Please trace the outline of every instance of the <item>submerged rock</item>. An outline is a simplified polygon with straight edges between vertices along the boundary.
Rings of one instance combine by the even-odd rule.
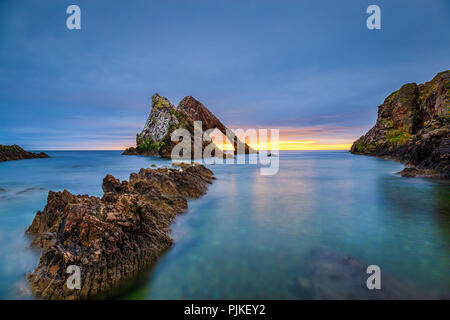
[[[197,158],[194,154],[194,147],[202,151],[212,142],[204,141],[197,141],[193,138],[195,133],[201,137],[206,130],[217,128],[233,142],[235,147],[235,152],[241,150],[246,153],[256,152],[243,142],[242,142],[229,130],[202,104],[192,97],[186,97],[179,103],[178,107],[173,106],[167,98],[154,94],[152,97],[152,108],[149,116],[141,133],[137,134],[136,141],[136,147],[127,148],[122,155],[138,155],[159,156],[167,158],[171,158],[172,148],[180,141],[173,141],[171,138],[172,133],[177,129],[184,129],[188,131],[191,137],[191,153],[190,158]],[[216,147],[212,154],[213,156],[224,157],[225,155]],[[194,121],[202,121],[202,128],[195,128]]]
[[[48,299],[81,299],[94,297],[116,286],[123,280],[132,276],[156,260],[159,255],[173,243],[169,235],[170,226],[176,215],[187,209],[187,198],[198,197],[205,193],[213,178],[213,172],[201,165],[191,165],[182,171],[166,169],[142,169],[137,173],[131,173],[129,181],[121,181],[108,174],[104,179],[102,187],[104,194],[102,198],[85,195],[74,195],[65,190],[61,192],[49,192],[47,203],[43,211],[38,211],[26,233],[35,236],[31,246],[41,247],[42,253],[38,266],[28,277],[34,295]],[[70,290],[66,285],[67,275],[66,270],[69,265],[75,265],[81,268],[81,289]]]
[[[46,154],[42,152],[38,153],[34,153],[25,151],[24,149],[17,145],[10,145],[12,146],[4,145],[0,145],[0,162],[2,161],[19,160],[27,159],[42,158],[48,158],[50,157]]]
[[[418,84],[412,83],[406,84],[386,98],[383,104],[378,107],[378,116],[376,124],[363,136],[353,143],[351,149],[352,153],[386,157],[401,161],[412,167],[417,168],[415,174],[433,177],[450,178],[450,69],[438,74],[430,81],[424,84]],[[409,169],[403,172],[407,175],[411,175],[413,171]]]
[[[40,187],[28,187],[28,188],[21,190],[15,193],[18,195],[19,195],[31,192],[42,190],[44,190],[44,188]]]
[[[368,290],[366,283],[367,279],[370,275],[366,273],[368,265],[353,258],[323,247],[319,247],[311,250],[305,259],[305,271],[298,279],[297,286],[297,290],[309,299],[315,299],[319,300],[326,299],[337,299],[341,300],[354,299],[388,300],[395,299],[429,299],[446,298],[433,294],[426,294],[422,291],[392,276],[381,270],[381,289]]]
[[[404,177],[418,177],[418,176],[422,177],[426,177],[430,178],[439,177],[439,176],[436,172],[432,170],[419,168],[415,167],[407,167],[397,173]]]

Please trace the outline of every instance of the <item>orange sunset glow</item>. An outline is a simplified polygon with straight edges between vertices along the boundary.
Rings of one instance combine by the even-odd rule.
[[[353,141],[359,136],[359,131],[364,129],[352,127],[348,128],[344,127],[326,126],[308,126],[297,128],[279,128],[279,143],[270,145],[270,133],[267,138],[267,143],[255,143],[246,139],[246,143],[256,150],[349,150]],[[135,135],[125,135],[118,139],[116,138],[112,141],[104,141],[98,144],[90,142],[81,141],[79,142],[75,141],[69,146],[62,144],[57,146],[53,145],[54,149],[65,150],[123,150],[131,146],[135,146]],[[211,135],[216,145],[222,150],[233,150],[232,146],[226,138],[219,131],[215,131]],[[140,125],[136,124],[134,131],[140,131]],[[245,138],[237,132],[238,137],[242,140]]]
[[[319,141],[309,140],[280,140],[277,149],[274,144],[273,148],[270,144],[259,144],[249,143],[250,146],[256,150],[286,150],[284,151],[293,150],[291,151],[300,150],[349,150],[351,146],[352,142],[344,143],[327,143]],[[111,144],[98,146],[88,145],[79,147],[80,150],[123,150],[133,144],[132,142],[127,144]],[[216,145],[222,150],[233,150],[233,146],[229,143],[221,144],[217,143]],[[67,150],[72,150],[71,148],[67,148]]]
[[[270,143],[266,144],[260,144],[248,143],[252,148],[256,150],[349,150],[351,146],[351,143],[337,144],[332,144],[320,143],[316,141],[292,140],[284,140],[278,142],[278,149],[274,144],[273,147]],[[229,143],[225,144],[216,144],[222,150],[233,150],[233,146]]]
[[[338,127],[330,126],[306,126],[308,127],[294,128],[279,128],[279,142],[271,144],[270,139],[271,141],[270,134],[267,138],[267,142],[260,143],[246,139],[246,143],[254,149],[257,150],[349,150],[352,144],[355,139],[355,135],[352,131],[353,128]],[[220,139],[215,141],[217,146],[222,150],[233,150],[232,144],[222,136],[222,140]],[[237,136],[243,141],[246,138],[237,132]],[[221,137],[219,133],[217,137]]]

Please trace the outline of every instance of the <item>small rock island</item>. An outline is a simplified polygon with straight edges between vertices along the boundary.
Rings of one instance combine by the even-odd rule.
[[[43,211],[38,211],[27,233],[33,237],[32,246],[41,248],[42,252],[38,266],[28,277],[33,293],[38,297],[49,299],[83,299],[95,297],[118,285],[122,280],[132,277],[137,272],[152,264],[163,251],[171,246],[172,240],[169,235],[170,226],[176,216],[187,209],[187,199],[199,197],[205,193],[214,178],[212,172],[202,165],[179,163],[175,168],[142,169],[137,173],[132,173],[128,181],[120,181],[109,174],[104,178],[102,186],[104,193],[102,198],[85,195],[74,195],[65,190],[61,192],[49,192],[47,203]],[[68,277],[67,268],[72,265],[79,266],[81,273],[81,289],[70,289],[65,285]]]
[[[50,158],[47,154],[42,152],[38,153],[34,153],[25,151],[24,149],[17,145],[0,145],[0,162],[4,161],[19,160],[27,159],[44,158]]]
[[[423,84],[409,83],[404,85],[385,99],[383,104],[378,107],[378,116],[375,126],[363,136],[353,143],[350,152],[360,154],[384,157],[399,160],[408,166],[399,173],[404,177],[419,176],[450,179],[450,70],[439,73],[430,81]]]
[[[199,142],[194,141],[194,121],[201,121],[202,126],[200,134],[210,129],[217,129],[231,141],[234,147],[235,154],[242,150],[247,154],[257,152],[243,142],[230,130],[209,110],[200,102],[191,96],[187,96],[181,100],[176,108],[168,99],[157,94],[152,95],[152,106],[150,114],[141,133],[137,134],[136,141],[136,147],[130,147],[123,152],[124,155],[136,155],[159,156],[166,158],[171,158],[171,154],[172,148],[178,143],[171,140],[171,134],[177,129],[186,129],[191,135],[191,140],[192,150],[194,150],[194,144]],[[203,151],[206,146],[211,143],[203,141],[202,146],[198,146]],[[225,156],[222,154],[213,154],[219,157]]]

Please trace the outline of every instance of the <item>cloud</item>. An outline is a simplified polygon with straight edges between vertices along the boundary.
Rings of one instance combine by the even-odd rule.
[[[358,137],[375,122],[377,109],[385,97],[405,83],[428,81],[438,72],[449,68],[450,46],[436,30],[448,30],[450,26],[447,1],[432,2],[382,1],[383,25],[379,32],[368,31],[365,25],[365,6],[359,1],[336,2],[268,1],[262,3],[244,0],[237,3],[226,1],[134,1],[133,6],[120,2],[78,0],[82,13],[82,31],[68,31],[65,26],[65,1],[37,2],[18,0],[0,3],[0,143],[16,143],[32,148],[80,148],[115,147],[134,143],[134,135],[141,130],[150,110],[151,95],[156,92],[166,96],[175,104],[185,95],[193,95],[201,101],[227,125],[283,128],[282,136],[289,140],[314,140],[325,145],[331,143],[342,144]]]

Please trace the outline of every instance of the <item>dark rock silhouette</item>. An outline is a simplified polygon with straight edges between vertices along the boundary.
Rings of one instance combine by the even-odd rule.
[[[0,145],[0,161],[21,160],[27,159],[42,158],[48,158],[50,157],[46,154],[42,152],[38,153],[34,153],[25,151],[24,149],[17,145],[10,145],[12,146],[4,145]]]

